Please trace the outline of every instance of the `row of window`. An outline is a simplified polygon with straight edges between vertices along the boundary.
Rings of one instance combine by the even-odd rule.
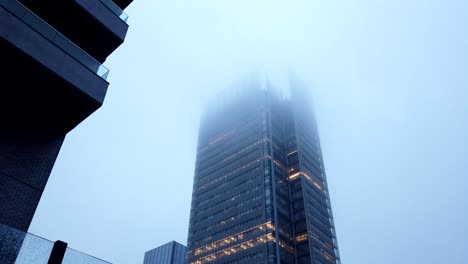
[[[221,204],[221,203],[225,203],[222,205],[225,207],[229,207],[230,205],[231,200],[233,202],[241,198],[241,196],[251,193],[255,193],[258,192],[259,188],[260,187],[256,186],[251,189],[247,189],[240,193],[236,195],[222,201],[221,202],[214,205],[212,207],[217,206]],[[211,213],[206,217],[198,217],[193,221],[192,226],[197,226],[198,223],[201,223],[209,221],[214,218],[215,219],[217,218],[225,212],[227,212],[224,210],[223,210]]]
[[[234,194],[238,192],[238,190],[242,190],[248,184],[252,184],[256,175],[255,173],[257,169],[250,170],[238,175],[234,176],[227,180],[232,184],[229,187],[230,193]],[[207,192],[206,195],[198,195],[195,199],[194,203],[192,205],[200,209],[200,206],[213,202],[217,199],[221,197],[226,197],[226,193],[225,193],[220,190],[223,187],[220,185],[218,185],[212,189],[211,188],[211,192]]]
[[[259,118],[258,117],[250,119],[244,122],[242,126],[235,125],[236,128],[229,131],[221,136],[222,141],[214,141],[216,142],[211,141],[207,143],[203,148],[198,151],[199,156],[201,154],[204,160],[200,160],[200,165],[208,161],[210,157],[216,156],[216,150],[226,151],[234,145],[238,141],[242,142],[246,139],[252,138],[252,136],[256,131],[260,132],[261,128],[258,123],[259,123]],[[237,135],[237,138],[232,136]],[[224,144],[218,144],[222,142]],[[254,133],[251,132],[254,131]]]
[[[199,195],[207,191],[211,191],[214,187],[211,186],[215,185],[219,187],[225,187],[226,183],[230,182],[228,181],[224,181],[230,176],[248,168],[252,170],[258,169],[258,168],[261,158],[256,158],[245,163],[223,175],[205,184],[198,186],[197,195]],[[236,177],[232,177],[230,180],[232,180]],[[256,167],[250,168],[248,167],[254,166]],[[223,182],[222,184],[218,185],[216,185],[220,183]]]
[[[254,203],[257,201],[261,200],[261,196],[254,196],[246,200],[241,203],[239,203],[234,206],[228,208],[222,209],[217,213],[221,213],[219,214],[225,213],[236,210],[236,209],[244,207],[248,204]],[[192,234],[194,235],[210,231],[214,228],[213,225],[209,225],[209,226],[203,228],[192,230]]]
[[[213,151],[211,155],[198,154],[198,159],[197,168],[198,172],[201,172],[203,176],[208,173],[204,173],[205,170],[212,167],[212,166],[217,164],[225,158],[239,151],[240,149],[248,147],[248,146],[262,141],[261,135],[256,135],[251,133],[247,134],[248,133],[237,136],[232,142],[226,143],[221,149],[220,147],[217,151]]]
[[[259,152],[260,148],[256,147],[258,148],[254,148],[250,151],[244,155],[241,156],[236,159],[232,159],[228,161],[221,161],[214,165],[208,168],[207,168],[203,171],[198,171],[197,175],[199,175],[198,180],[199,183],[202,184],[204,180],[205,182],[210,180],[210,178],[212,178],[221,172],[232,170],[234,168],[238,167],[239,163],[243,163],[248,160],[252,159],[253,157],[257,157],[262,154]]]
[[[237,128],[236,134],[229,138],[222,144],[215,147],[207,153],[198,152],[198,164],[201,168],[205,167],[209,167],[211,164],[216,163],[219,159],[220,154],[228,155],[236,152],[239,148],[239,147],[244,147],[262,138],[261,134],[256,132],[254,126],[249,129],[245,127]],[[238,144],[242,144],[241,146]]]
[[[246,240],[258,237],[262,235],[266,232],[273,232],[275,228],[271,222],[267,222],[247,229],[232,235],[223,238],[211,243],[195,249],[193,252],[195,256],[201,255],[213,250],[220,249],[229,245],[246,241]]]
[[[195,247],[199,245],[205,245],[210,242],[208,241],[214,240],[218,240],[223,238],[227,235],[234,233],[236,234],[237,233],[244,230],[251,229],[253,225],[254,226],[258,225],[258,222],[261,220],[257,218],[251,218],[249,219],[244,221],[234,226],[227,228],[211,233],[203,234],[205,235],[200,237],[202,238],[197,238],[193,239],[193,236],[190,240],[194,248]]]
[[[320,257],[328,263],[336,264],[336,260],[335,256],[332,255],[327,252],[323,249],[319,248],[315,246],[313,247],[315,258]]]
[[[245,264],[258,263],[264,260],[264,254],[261,252],[256,252],[251,254],[241,256],[236,258],[235,259],[230,261],[224,262],[226,264]]]
[[[257,165],[257,166],[250,168],[245,171],[233,176],[227,177],[231,175],[225,175],[219,178],[214,180],[207,185],[201,186],[204,187],[201,192],[196,193],[195,202],[199,201],[204,201],[205,199],[209,199],[210,195],[214,194],[220,194],[227,190],[237,189],[237,187],[246,183],[254,183],[255,179],[258,175],[259,171],[259,165],[254,163],[259,163],[254,161],[253,165]],[[211,188],[205,188],[211,186]]]
[[[260,245],[270,242],[275,242],[275,237],[273,233],[269,233],[254,239],[252,239],[242,243],[238,244],[226,249],[215,252],[209,255],[203,257],[192,262],[192,263],[197,264],[207,263],[218,260],[223,257],[238,254],[241,252]]]

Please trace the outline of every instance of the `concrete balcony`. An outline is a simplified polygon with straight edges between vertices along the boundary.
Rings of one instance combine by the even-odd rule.
[[[127,15],[111,0],[44,0],[40,1],[34,0],[17,0],[69,39],[101,63],[119,46],[123,43],[128,29],[127,21]]]
[[[109,84],[106,80],[108,70],[97,61],[52,27],[16,0],[0,0],[0,57],[2,61],[0,68],[3,83],[0,87],[0,128],[1,132],[10,131],[16,134],[20,132],[51,135],[55,133],[64,135],[99,108],[102,104]]]

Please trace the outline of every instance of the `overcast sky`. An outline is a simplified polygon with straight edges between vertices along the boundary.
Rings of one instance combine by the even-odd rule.
[[[103,107],[68,134],[29,231],[52,240],[64,240],[73,248],[118,264],[142,263],[144,252],[172,240],[186,244],[199,118],[205,101],[238,79],[252,72],[264,72],[277,84],[283,84],[290,68],[312,89],[340,250],[343,264],[397,264],[413,263],[436,264],[464,264],[468,258],[468,3],[464,0],[303,0],[212,0],[184,1],[136,0],[127,10],[130,27],[125,43],[104,63],[110,69],[108,93]]]

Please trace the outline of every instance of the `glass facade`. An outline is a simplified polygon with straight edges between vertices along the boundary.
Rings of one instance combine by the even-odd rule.
[[[201,121],[194,181],[187,249],[187,263],[199,264],[204,263],[339,263],[339,256],[330,204],[329,196],[314,116],[310,106],[298,89],[293,90],[291,98],[287,99],[277,95],[269,89],[250,89],[233,96],[229,100],[209,107]]]

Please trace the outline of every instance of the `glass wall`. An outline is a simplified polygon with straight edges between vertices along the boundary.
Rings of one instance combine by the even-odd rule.
[[[8,226],[0,224],[0,264],[47,264],[54,246],[54,242],[38,236],[18,230]],[[105,261],[67,247],[62,263],[63,264],[109,264],[109,262]]]

